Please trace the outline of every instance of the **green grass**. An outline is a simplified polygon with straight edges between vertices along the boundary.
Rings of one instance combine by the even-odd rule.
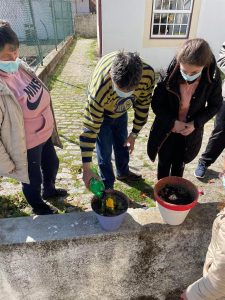
[[[22,192],[14,195],[4,196],[0,196],[0,218],[18,217],[31,215],[29,214],[31,213],[27,209],[28,205],[22,193]]]
[[[76,84],[74,92],[74,94],[80,95],[81,94],[86,94],[87,89],[87,85],[86,84],[78,83],[80,84]]]
[[[118,190],[122,191],[131,201],[136,203],[137,204],[143,205],[149,207],[155,207],[155,202],[153,199],[153,187],[154,183],[146,180],[139,180],[141,181],[134,182],[129,186],[126,184],[122,184],[118,182],[115,183],[115,189]],[[139,207],[138,205],[133,205],[134,203],[130,206]]]
[[[16,179],[12,178],[7,178],[7,182],[8,182],[14,185],[18,185],[19,183]]]
[[[149,170],[153,170],[153,166],[152,166],[150,161],[145,160],[143,163],[143,167],[148,167]]]
[[[96,65],[96,56],[97,42],[95,39],[91,44],[91,45],[88,51],[87,52],[87,58],[89,59],[90,65]]]

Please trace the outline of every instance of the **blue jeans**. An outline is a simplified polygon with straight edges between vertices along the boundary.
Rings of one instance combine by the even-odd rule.
[[[115,176],[113,171],[111,159],[112,159],[112,146],[114,151],[117,176],[127,175],[129,171],[129,165],[128,167],[129,159],[129,154],[128,147],[123,146],[128,136],[127,125],[127,119],[128,121],[127,113],[126,113],[120,117],[116,119],[105,117],[99,132],[96,142],[96,148],[98,161],[100,172],[101,177],[105,185],[106,189],[113,188],[115,180]]]
[[[50,137],[46,142],[39,145],[33,148],[27,150],[28,168],[28,172],[29,176],[30,184],[22,183],[22,189],[25,197],[28,203],[34,208],[39,204],[43,202],[41,191],[41,186],[43,182],[43,192],[48,193],[55,189],[55,181],[59,166],[59,161],[53,143]]]

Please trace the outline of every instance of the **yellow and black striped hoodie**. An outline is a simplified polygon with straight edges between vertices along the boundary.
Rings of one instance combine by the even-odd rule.
[[[106,116],[113,118],[121,117],[132,105],[134,109],[134,116],[132,133],[138,133],[147,121],[150,102],[151,102],[152,94],[155,82],[154,70],[147,64],[143,61],[143,68],[142,77],[139,84],[131,96],[126,98],[120,98],[113,89],[112,82],[109,73],[113,61],[118,52],[114,52],[106,55],[100,59],[93,73],[88,89],[88,97],[84,114],[83,131],[80,137],[80,145],[83,162],[92,162],[92,154],[95,147],[96,138],[104,118]]]

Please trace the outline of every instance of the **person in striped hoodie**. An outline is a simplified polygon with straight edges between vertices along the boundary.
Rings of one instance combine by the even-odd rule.
[[[121,51],[110,53],[101,58],[94,71],[88,89],[88,95],[84,115],[83,130],[80,136],[80,144],[83,166],[83,180],[87,188],[91,178],[96,176],[91,170],[91,164],[93,152],[96,143],[97,156],[100,173],[106,189],[113,189],[115,178],[111,162],[112,150],[114,150],[117,179],[124,181],[133,181],[138,180],[142,177],[134,173],[129,170],[129,155],[134,149],[135,140],[138,134],[147,121],[150,103],[155,82],[155,76],[153,68],[142,60],[137,53]],[[128,120],[127,111],[131,106],[134,110],[134,117],[132,129],[128,136],[127,124]]]

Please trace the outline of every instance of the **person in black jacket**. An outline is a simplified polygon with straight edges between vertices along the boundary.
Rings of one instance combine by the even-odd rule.
[[[147,149],[150,160],[154,161],[158,153],[158,168],[157,177],[160,179],[169,175],[182,177],[183,175],[185,164],[191,162],[199,152],[202,142],[204,124],[214,116],[220,108],[222,103],[222,91],[220,73],[211,50],[207,42],[202,39],[192,39],[185,42],[179,50],[169,66],[166,74],[157,85],[155,89],[151,105],[155,114],[155,118],[150,132]]]
[[[202,154],[197,167],[194,174],[197,178],[204,178],[206,172],[208,167],[215,162],[224,149],[225,147],[225,82],[224,82],[222,87],[223,103],[221,108],[218,113],[217,113],[213,131],[212,132],[207,145],[204,153]],[[225,74],[225,44],[224,42],[220,51],[219,60],[218,58],[217,64],[221,71]]]

